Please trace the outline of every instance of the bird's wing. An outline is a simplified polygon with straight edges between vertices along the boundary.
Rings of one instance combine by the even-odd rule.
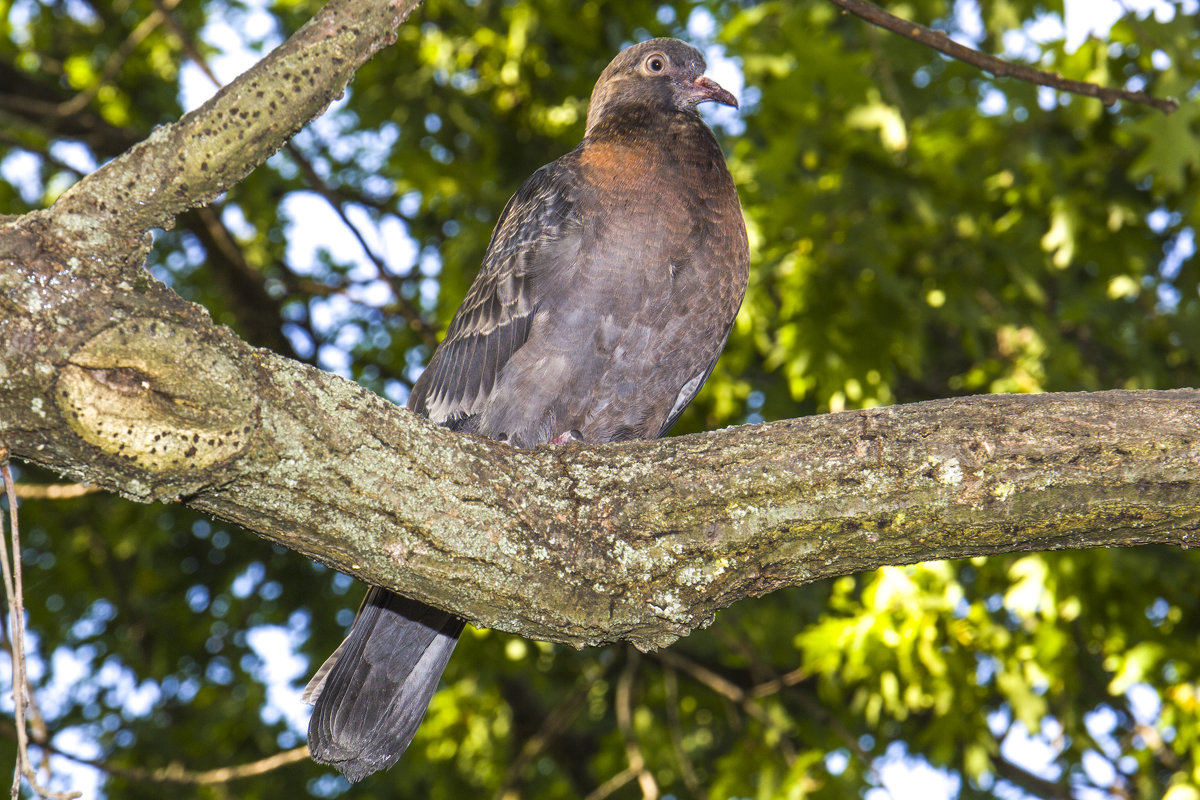
[[[677,395],[674,403],[665,420],[658,431],[656,438],[664,437],[671,429],[686,407],[700,391],[715,366],[717,359],[713,358],[703,371],[698,372],[688,379],[681,388]],[[724,346],[724,340],[722,340],[721,350]]]
[[[555,272],[578,257],[582,228],[577,218],[572,186],[576,185],[573,153],[534,172],[509,201],[500,217],[477,276],[450,325],[445,338],[413,388],[407,407],[439,423],[458,428],[482,407],[495,387],[497,376],[511,357],[528,339],[533,318]]]

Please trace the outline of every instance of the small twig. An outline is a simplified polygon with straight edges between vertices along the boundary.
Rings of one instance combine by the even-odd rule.
[[[28,703],[27,716],[31,733],[31,741],[40,746],[45,745],[49,739],[49,732],[32,686],[29,681],[27,675],[25,684],[26,698]],[[0,625],[0,647],[12,658],[12,647],[6,628]],[[43,747],[43,766],[48,767],[49,752]],[[13,487],[16,491],[18,499],[22,498],[19,484]]]
[[[350,219],[344,207],[344,202],[332,188],[323,180],[309,161],[293,143],[289,142],[284,148],[303,173],[311,188],[325,200],[351,234],[368,260],[374,265],[379,276],[390,285],[395,300],[393,306],[428,347],[435,348],[438,342],[437,329],[423,318],[418,308],[404,296],[401,283],[404,276],[394,273],[388,266],[384,258],[371,248],[362,232]]]
[[[21,484],[14,487],[16,497],[23,500],[70,499],[102,491],[99,487],[87,484],[74,483],[66,484]]]
[[[796,685],[811,677],[811,673],[803,668],[796,668],[788,672],[756,685],[749,690],[749,696],[758,699],[775,694],[785,689]]]
[[[11,618],[12,666],[12,679],[15,723],[18,748],[11,795],[12,800],[19,800],[22,775],[27,780],[31,788],[37,795],[54,800],[72,800],[81,796],[81,792],[55,792],[40,785],[28,754],[28,738],[25,715],[28,692],[25,668],[25,650],[24,611],[22,589],[21,557],[16,494],[6,449],[0,449],[0,477],[4,481],[9,508],[9,521],[13,558],[10,562],[4,539],[0,535],[0,565]]]
[[[566,731],[584,705],[593,685],[607,674],[609,667],[607,664],[598,674],[585,675],[566,699],[556,705],[553,711],[547,715],[536,732],[525,741],[517,757],[509,766],[503,784],[492,796],[496,800],[506,797],[517,784],[524,769],[553,742]]]
[[[669,735],[683,781],[694,798],[704,798],[704,789],[684,748],[679,713],[677,672],[672,668],[665,666],[663,673],[665,700]]]
[[[231,299],[231,309],[249,340],[287,357],[303,361],[285,334],[283,300],[273,296],[265,287],[264,274],[247,260],[246,254],[222,219],[223,205],[217,203],[191,210],[181,221],[199,240],[201,245],[210,256],[207,260],[208,267],[220,286]]]
[[[1084,96],[1096,98],[1109,107],[1121,100],[1148,105],[1168,114],[1178,109],[1178,102],[1172,98],[1155,98],[1143,92],[1102,86],[1087,82],[1067,79],[1058,74],[1038,70],[1026,65],[1016,64],[955,42],[944,33],[896,16],[865,0],[831,0],[835,5],[871,23],[928,46],[953,58],[973,65],[998,77],[1010,77]]]
[[[309,759],[309,752],[307,744],[246,764],[223,767],[202,771],[190,771],[177,764],[152,770],[128,767],[119,767],[95,761],[60,754],[84,764],[95,767],[115,776],[138,782],[188,785],[212,785],[223,784],[239,779],[261,775],[287,765]]]
[[[671,650],[663,650],[653,654],[655,658],[670,667],[685,673],[706,687],[736,704],[742,705],[747,703],[746,692],[737,685],[702,665]],[[761,708],[754,704],[747,706],[746,710],[752,716],[762,721],[765,717]]]
[[[646,767],[646,762],[632,725],[631,701],[633,682],[640,655],[633,647],[626,647],[627,659],[625,667],[617,683],[614,700],[617,724],[625,740],[625,749],[630,771],[634,773],[642,790],[644,800],[656,800],[659,795],[659,789],[653,776]]]
[[[177,763],[155,769],[148,769],[109,764],[101,760],[84,758],[59,749],[46,743],[42,747],[49,753],[133,782],[200,786],[223,784],[239,779],[258,776],[290,764],[305,760],[310,756],[307,745],[280,752],[249,763],[198,771],[187,769]],[[13,737],[14,733],[3,726],[0,730],[0,735]]]
[[[76,94],[70,99],[58,105],[57,112],[60,116],[69,116],[77,113],[87,106],[107,83],[112,80],[135,50],[163,21],[166,10],[175,6],[180,0],[166,0],[165,7],[161,6],[141,21],[111,55],[93,86]]]
[[[1178,771],[1181,767],[1180,759],[1164,741],[1162,735],[1158,730],[1151,726],[1139,723],[1134,725],[1129,734],[1130,738],[1135,735],[1140,737],[1155,756],[1169,769]]]
[[[693,679],[740,707],[751,717],[767,727],[778,727],[752,693],[746,690],[713,671],[709,668],[671,650],[666,650],[655,653],[655,657],[664,664],[688,675]],[[797,756],[793,743],[786,735],[780,735],[777,745],[785,762],[790,766],[794,764]]]
[[[52,154],[49,147],[41,147],[27,142],[8,133],[0,133],[0,143],[35,154],[55,168],[72,174],[78,178],[83,176],[83,172],[58,158]]]
[[[585,800],[604,800],[622,787],[636,776],[636,772],[632,768],[629,767],[614,775],[586,796]]]
[[[170,12],[178,2],[178,0],[154,0],[155,9],[160,14],[165,25],[178,39],[184,52],[217,88],[221,88],[221,83],[206,61],[193,40],[185,29],[175,21]]]
[[[23,656],[19,630],[16,626],[15,618],[13,581],[4,537],[0,534],[0,572],[2,576],[10,614],[10,627],[13,633],[11,639],[13,646],[11,651],[12,673],[12,694],[14,702],[14,715],[18,740],[18,748],[11,792],[11,800],[18,800],[20,793],[20,784],[27,755],[26,731],[24,721],[24,704],[25,688],[23,665]],[[5,451],[4,458],[0,464],[0,476],[4,481],[9,507],[10,526],[15,527],[17,519],[16,500],[10,466]]]
[[[326,201],[351,234],[368,260],[374,265],[379,276],[389,284],[395,299],[391,307],[382,310],[386,313],[394,311],[399,313],[427,347],[434,348],[438,343],[438,328],[425,320],[416,306],[404,296],[401,284],[403,277],[390,270],[384,258],[370,246],[363,233],[350,219],[344,207],[344,200],[320,176],[311,163],[294,143],[289,141],[283,147],[300,169],[311,189]],[[155,4],[167,25],[180,41],[185,53],[198,66],[213,85],[220,89],[223,85],[198,48],[185,31],[174,20],[168,12],[179,0],[168,0],[165,6],[163,0],[155,0]]]
[[[1031,795],[1056,800],[1072,800],[1076,796],[1068,783],[1065,772],[1062,778],[1058,780],[1045,779],[1010,761],[1001,754],[992,759],[992,765],[995,775],[1013,784],[1022,791]],[[1003,736],[996,739],[996,752],[999,752]]]
[[[729,648],[738,652],[748,659],[755,670],[770,678],[747,691],[747,697],[762,698],[789,689],[786,696],[799,704],[806,715],[812,720],[827,725],[849,750],[857,756],[885,795],[892,797],[883,775],[875,765],[870,755],[840,720],[806,693],[792,689],[795,685],[810,677],[809,673],[802,668],[796,668],[782,675],[758,652],[744,632],[736,628],[730,629],[726,626],[719,626],[713,631]]]

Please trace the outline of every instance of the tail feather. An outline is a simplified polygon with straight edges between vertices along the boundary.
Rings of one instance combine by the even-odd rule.
[[[353,783],[373,772],[393,766],[407,748],[422,720],[465,621],[458,617],[381,589],[371,588],[347,638],[316,673],[305,690],[304,698],[315,705],[309,728],[309,746],[313,760],[335,766]]]

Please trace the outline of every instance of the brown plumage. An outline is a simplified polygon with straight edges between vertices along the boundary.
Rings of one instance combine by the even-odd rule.
[[[623,50],[603,71],[591,96],[585,137],[576,149],[535,172],[511,199],[501,215],[475,281],[409,398],[409,408],[455,430],[477,433],[522,447],[573,440],[602,442],[663,436],[702,386],[723,347],[744,293],[748,271],[747,240],[736,191],[716,140],[696,110],[700,102],[713,101],[736,106],[735,98],[704,75],[705,61],[697,50],[676,40],[656,39]],[[348,637],[310,682],[305,699],[315,704],[308,741],[315,760],[336,765],[352,781],[395,763],[414,735],[463,624],[457,617],[373,587]]]

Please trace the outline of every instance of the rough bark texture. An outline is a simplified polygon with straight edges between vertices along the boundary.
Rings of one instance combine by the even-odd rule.
[[[49,210],[0,222],[0,442],[16,456],[143,502],[182,502],[360,577],[446,608],[478,624],[580,645],[625,639],[643,647],[661,646],[709,621],[716,610],[750,594],[884,565],[1000,552],[1166,542],[1189,546],[1200,523],[1200,393],[1191,391],[978,397],[824,416],[647,443],[518,451],[505,445],[448,433],[346,381],[249,346],[147,275],[142,266],[150,229],[217,195],[262,161],[340,92],[356,67],[386,42],[414,4],[336,0],[286,44],[207,104],[82,181]]]

